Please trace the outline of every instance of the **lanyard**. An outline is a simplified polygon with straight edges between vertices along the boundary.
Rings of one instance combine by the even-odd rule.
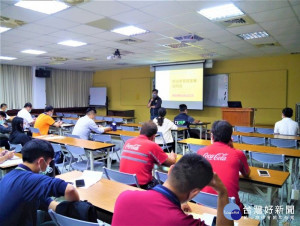
[[[152,190],[154,190],[160,193],[170,200],[172,202],[177,206],[178,206],[180,209],[181,205],[178,199],[174,194],[173,192],[172,192],[167,188],[161,185],[159,185],[155,186]]]

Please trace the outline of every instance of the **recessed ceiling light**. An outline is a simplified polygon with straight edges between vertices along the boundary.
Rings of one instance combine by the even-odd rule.
[[[48,14],[49,15],[63,10],[70,7],[66,4],[62,2],[58,1],[20,1],[16,3],[15,6],[17,6],[35,11],[42,13]]]
[[[36,50],[29,49],[25,50],[24,50],[20,52],[25,53],[37,55],[47,53],[44,51]]]
[[[4,27],[0,26],[0,33],[10,30],[12,28]]]
[[[18,58],[13,57],[1,56],[0,55],[0,60],[14,60]]]
[[[145,33],[149,32],[149,31],[142,29],[139,28],[134,26],[128,26],[124,27],[111,30],[113,32],[128,36],[132,36]]]
[[[262,31],[258,32],[247,33],[236,35],[239,37],[243,39],[244,40],[255,39],[260,38],[264,38],[269,36],[269,34],[268,33],[264,31]]]
[[[88,44],[83,42],[71,40],[67,40],[65,41],[60,42],[57,44],[64,45],[74,47],[83,46],[81,45],[85,45]]]
[[[225,19],[237,16],[243,15],[244,13],[238,8],[233,4],[232,3],[228,4],[227,4],[219,6],[203,9],[197,12],[210,20],[218,20]]]

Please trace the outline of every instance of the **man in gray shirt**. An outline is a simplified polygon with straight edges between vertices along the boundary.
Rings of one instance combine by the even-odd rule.
[[[111,128],[110,127],[106,128],[96,124],[93,119],[95,118],[96,114],[96,110],[93,108],[88,108],[85,116],[79,119],[78,120],[73,130],[72,134],[80,136],[81,139],[89,139],[90,133],[92,131],[93,131],[100,134],[111,130]]]

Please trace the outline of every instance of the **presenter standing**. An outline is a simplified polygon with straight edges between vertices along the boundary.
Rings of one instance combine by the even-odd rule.
[[[158,117],[158,111],[161,107],[162,101],[161,99],[158,95],[158,91],[157,89],[153,89],[152,92],[152,97],[149,101],[147,107],[150,108],[150,117],[152,121],[154,118]]]

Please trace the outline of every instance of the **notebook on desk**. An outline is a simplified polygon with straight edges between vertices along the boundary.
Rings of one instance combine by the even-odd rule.
[[[228,101],[228,107],[231,108],[242,108],[242,106],[241,101]]]

